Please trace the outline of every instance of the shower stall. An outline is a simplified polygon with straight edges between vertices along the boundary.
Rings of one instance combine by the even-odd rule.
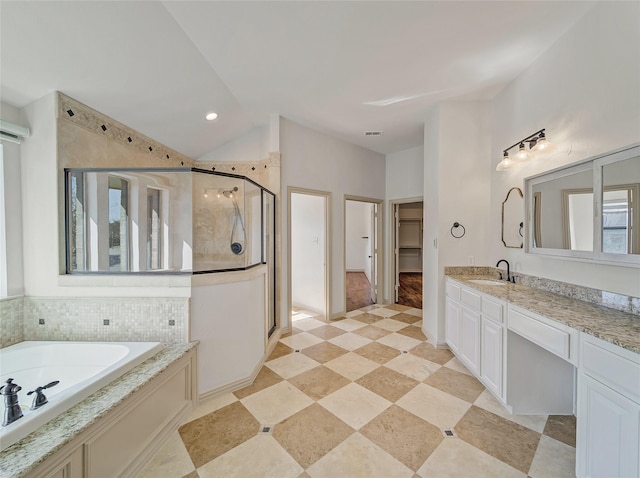
[[[275,194],[256,182],[244,176],[192,168],[99,169],[93,168],[65,169],[65,212],[66,274],[207,274],[246,270],[262,265],[267,265],[269,303],[275,308]],[[270,314],[275,325],[275,309]]]

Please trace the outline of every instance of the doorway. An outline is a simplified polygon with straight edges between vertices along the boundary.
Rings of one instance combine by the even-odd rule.
[[[381,224],[379,213],[381,206],[381,201],[370,199],[345,196],[345,311],[349,312],[378,302],[380,265],[379,242]]]
[[[399,201],[392,203],[393,215],[392,244],[393,250],[394,302],[400,305],[422,309],[423,245],[423,201],[403,202]]]
[[[295,321],[310,318],[326,320],[329,309],[328,285],[329,269],[329,213],[330,193],[289,187],[288,191],[289,233],[289,315],[292,325]]]

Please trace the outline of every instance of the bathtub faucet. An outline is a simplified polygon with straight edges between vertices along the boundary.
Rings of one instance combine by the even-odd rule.
[[[2,395],[4,399],[4,412],[2,426],[6,426],[21,418],[23,414],[18,401],[18,392],[23,388],[18,385],[13,383],[13,378],[8,378],[5,384],[0,389],[0,395]]]
[[[42,390],[50,388],[58,384],[60,381],[53,381],[43,386],[39,387],[32,391],[30,391],[26,394],[29,395],[35,393],[36,395],[33,400],[32,404],[30,408],[31,410],[35,410],[49,402],[47,398],[42,391]]]

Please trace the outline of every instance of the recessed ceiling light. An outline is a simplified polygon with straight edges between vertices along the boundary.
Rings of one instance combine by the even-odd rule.
[[[218,117],[217,113],[213,112],[211,112],[207,114],[205,118],[207,119],[205,120],[211,121],[217,118]]]

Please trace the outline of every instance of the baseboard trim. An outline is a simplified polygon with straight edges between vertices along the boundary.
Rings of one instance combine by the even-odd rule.
[[[232,392],[250,385],[253,383],[264,363],[264,356],[257,364],[252,372],[248,377],[234,381],[199,395],[200,404],[205,401],[215,398],[224,394]]]
[[[266,361],[275,348],[281,337],[283,332],[283,328],[278,328],[269,339],[265,353],[261,359],[254,368],[250,376],[232,382],[199,395],[199,400],[200,402],[212,399],[227,393],[235,391],[250,385],[252,384]]]

